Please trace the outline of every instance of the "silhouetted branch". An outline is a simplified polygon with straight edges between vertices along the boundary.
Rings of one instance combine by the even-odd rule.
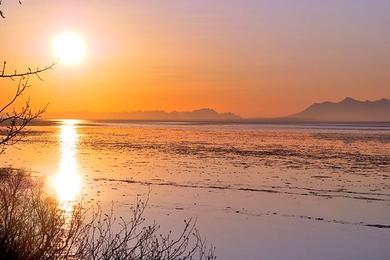
[[[109,214],[103,214],[100,209],[94,213],[91,222],[86,225],[81,233],[78,249],[75,253],[78,259],[120,259],[153,259],[160,260],[179,259],[188,260],[192,259],[209,260],[215,259],[213,247],[207,249],[204,242],[195,227],[196,222],[193,220],[184,221],[184,226],[181,232],[175,237],[171,231],[165,235],[158,233],[160,227],[155,223],[145,226],[145,219],[143,215],[148,202],[149,195],[145,202],[137,198],[135,206],[130,209],[130,221],[120,217],[118,221],[114,216],[112,208]],[[114,232],[115,228],[119,225],[119,231]]]
[[[14,73],[6,74],[6,61],[4,61],[0,74],[0,78],[8,78],[12,80],[18,77],[19,81],[16,91],[11,100],[4,105],[0,107],[0,155],[5,151],[6,147],[12,145],[21,140],[23,136],[23,129],[33,120],[41,116],[44,112],[47,106],[37,111],[33,112],[30,106],[29,100],[26,101],[25,105],[21,107],[19,111],[16,110],[12,107],[16,101],[20,98],[29,86],[29,77],[35,75],[38,79],[43,80],[40,75],[42,73],[53,68],[58,62],[54,62],[42,69],[38,68],[34,70],[28,68],[26,72],[18,73],[15,69]]]
[[[29,100],[17,111],[13,106],[23,94],[28,87],[29,77],[31,76],[35,76],[42,81],[41,73],[51,69],[59,62],[57,61],[50,64],[51,65],[40,68],[33,69],[29,68],[25,71],[21,72],[14,71],[13,73],[7,73],[7,62],[4,61],[0,71],[0,78],[7,78],[12,80],[19,79],[19,80],[15,95],[3,106],[0,105],[0,155],[4,152],[7,146],[12,145],[19,141],[23,136],[23,130],[30,122],[43,114],[47,106],[37,111],[33,112],[30,106]],[[0,17],[5,18],[3,11],[0,9]],[[0,8],[1,8],[3,1],[0,0]],[[19,4],[23,3],[19,0]]]
[[[20,77],[16,91],[11,100],[0,108],[0,154],[2,154],[8,146],[13,145],[19,141],[25,136],[23,131],[28,124],[33,120],[41,116],[45,111],[47,106],[34,112],[31,108],[29,98],[22,107],[18,110],[12,107],[15,102],[22,96],[25,91],[29,86],[29,75]]]
[[[12,79],[20,77],[24,77],[28,76],[33,75],[37,76],[41,81],[43,79],[40,77],[40,73],[42,73],[53,68],[58,62],[59,61],[53,62],[48,66],[45,67],[41,69],[38,67],[34,70],[33,70],[30,68],[26,69],[28,70],[20,73],[19,73],[15,70],[13,73],[9,74],[6,73],[6,60],[5,62],[4,60],[2,69],[0,72],[0,78],[8,78]]]
[[[0,9],[0,18],[1,16],[4,20],[6,18],[3,11]],[[18,0],[18,2],[21,6],[22,2],[21,0]],[[3,1],[1,0],[0,1],[0,6],[1,6]]]

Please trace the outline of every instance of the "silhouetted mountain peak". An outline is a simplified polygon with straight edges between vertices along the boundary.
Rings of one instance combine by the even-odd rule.
[[[390,99],[383,98],[377,101],[383,103],[390,102]]]
[[[352,103],[361,102],[351,97],[347,97],[343,99],[340,103]]]
[[[201,109],[193,110],[192,113],[196,114],[211,115],[215,115],[219,114],[214,110],[209,108],[203,108]]]
[[[350,97],[347,97],[339,102],[331,102],[315,103],[302,112],[289,117],[292,118],[301,120],[318,121],[346,121],[344,122],[353,121],[390,121],[390,100],[385,98],[374,101],[360,101]]]

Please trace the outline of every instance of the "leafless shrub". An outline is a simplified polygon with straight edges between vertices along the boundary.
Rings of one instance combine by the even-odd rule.
[[[8,169],[2,169],[0,176],[0,259],[13,259],[17,260],[42,259],[69,259],[71,246],[75,244],[76,237],[82,225],[82,214],[81,207],[76,206],[69,220],[64,217],[55,199],[44,195],[43,186],[40,180],[33,179],[23,173],[25,172]]]
[[[81,259],[152,259],[158,260],[162,259],[166,260],[171,259],[215,259],[213,248],[207,249],[204,242],[195,227],[195,222],[191,219],[188,221],[184,221],[184,227],[181,233],[175,238],[170,231],[167,235],[158,234],[159,227],[156,223],[146,226],[143,214],[146,207],[147,203],[137,198],[136,205],[131,208],[130,222],[121,217],[119,219],[115,218],[112,211],[108,214],[104,214],[99,210],[94,212],[91,222],[84,226],[82,231],[77,249],[75,255]],[[119,224],[119,232],[113,232],[114,226]]]
[[[183,231],[175,238],[171,232],[165,235],[159,234],[159,228],[158,224],[146,225],[143,215],[148,203],[137,198],[135,206],[130,209],[129,219],[115,218],[112,209],[109,214],[105,214],[100,210],[93,211],[91,220],[86,222],[86,213],[81,204],[75,205],[70,215],[65,214],[56,200],[52,197],[45,195],[41,181],[30,177],[22,171],[7,169],[1,169],[0,174],[0,259],[31,260],[41,259],[48,260],[54,259],[95,260],[105,259],[130,260],[190,259],[211,260],[216,259],[213,247],[208,248],[196,229],[194,220],[185,221]],[[117,227],[119,231],[114,231]]]

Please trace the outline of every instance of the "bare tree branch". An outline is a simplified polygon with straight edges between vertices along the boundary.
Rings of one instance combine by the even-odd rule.
[[[16,144],[24,135],[24,129],[31,121],[41,116],[45,111],[47,106],[34,112],[31,108],[29,98],[25,103],[18,111],[13,106],[25,92],[28,87],[30,87],[29,82],[30,76],[35,75],[41,80],[43,79],[38,74],[54,67],[56,63],[42,69],[38,69],[33,71],[29,69],[26,73],[16,73],[7,75],[5,72],[6,66],[6,62],[4,62],[2,70],[0,73],[0,78],[18,78],[19,80],[15,93],[9,101],[4,105],[0,107],[0,154],[4,153],[4,152],[8,146]]]
[[[53,62],[49,65],[41,69],[38,67],[34,70],[33,70],[30,68],[26,69],[28,70],[20,73],[19,73],[15,70],[13,73],[9,74],[6,73],[6,60],[5,62],[4,60],[2,69],[0,72],[0,78],[8,78],[12,79],[17,78],[24,77],[28,76],[33,75],[37,76],[41,81],[43,79],[40,77],[40,73],[42,73],[53,68],[58,62],[59,61]]]
[[[4,20],[6,18],[3,11],[0,9],[0,18],[1,16]],[[21,0],[18,0],[18,2],[21,6],[22,2]],[[1,0],[0,1],[0,6],[1,6],[3,1]]]
[[[24,135],[23,129],[33,120],[41,116],[44,112],[47,106],[35,112],[31,109],[29,99],[24,103],[26,104],[17,110],[13,107],[24,93],[29,86],[29,80],[30,76],[36,76],[39,80],[43,80],[40,74],[51,69],[59,62],[53,62],[49,65],[42,68],[37,67],[36,69],[29,68],[25,71],[21,72],[14,71],[13,73],[7,73],[7,62],[4,60],[0,73],[0,78],[6,79],[7,78],[12,80],[19,79],[15,94],[6,104],[2,106],[0,104],[0,154],[2,154],[8,146],[12,145],[19,141]],[[0,10],[0,17],[5,18],[4,14],[1,9]],[[0,0],[0,8],[1,8],[3,1]],[[22,0],[17,0],[20,5]]]

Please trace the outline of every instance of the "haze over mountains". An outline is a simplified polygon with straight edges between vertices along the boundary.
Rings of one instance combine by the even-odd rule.
[[[219,113],[212,109],[207,108],[186,112],[145,111],[125,112],[118,113],[103,113],[83,111],[77,112],[51,113],[45,117],[51,118],[71,118],[97,120],[122,120],[167,121],[195,121],[250,122],[343,122],[390,122],[390,100],[385,98],[374,101],[361,101],[348,97],[339,102],[332,102],[314,103],[303,111],[286,117],[274,118],[257,118],[255,119],[243,118],[232,113]]]
[[[89,112],[87,111],[75,112],[53,113],[48,115],[49,118],[73,118],[82,119],[99,120],[103,119],[116,120],[142,120],[149,121],[147,120],[156,121],[237,121],[242,119],[238,116],[232,113],[219,113],[212,109],[205,108],[186,112],[179,112],[175,111],[171,112],[159,111],[138,111],[132,112],[110,113]]]

